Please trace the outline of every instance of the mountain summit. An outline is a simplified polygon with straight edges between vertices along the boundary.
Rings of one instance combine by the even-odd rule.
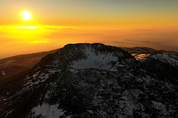
[[[139,118],[174,117],[178,117],[178,85],[178,75],[177,60],[178,62],[177,54],[165,56],[159,56],[163,54],[153,54],[142,61],[138,61],[128,52],[120,48],[96,43],[94,44],[69,44],[60,49],[54,54],[50,54],[46,56],[26,74],[0,87],[0,117],[5,117],[10,118],[14,117],[23,118],[80,118],[119,118],[126,117]],[[174,58],[175,59],[169,62],[170,58]]]
[[[121,67],[129,67],[135,63],[135,59],[127,52],[119,48],[110,46],[106,46],[102,44],[71,44],[67,45],[56,53],[55,56],[55,60],[54,65],[55,65],[60,68],[65,68],[84,69],[89,69],[93,68],[111,71],[119,71],[117,70]]]

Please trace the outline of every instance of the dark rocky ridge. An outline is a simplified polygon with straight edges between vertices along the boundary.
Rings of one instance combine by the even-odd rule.
[[[123,66],[131,67],[136,66],[136,61],[134,57],[129,53],[125,51],[120,48],[115,47],[111,46],[106,46],[102,44],[96,43],[92,44],[88,44],[86,43],[84,44],[69,44],[65,46],[62,49],[55,53],[55,59],[54,66],[56,66],[62,69],[63,68],[67,68],[74,62],[72,61],[77,61],[83,59],[87,59],[88,56],[92,56],[88,53],[92,53],[97,56],[101,54],[105,55],[109,55],[112,54],[111,56],[115,57],[117,58],[116,62],[117,61],[121,63],[125,65]],[[92,52],[87,52],[89,50]],[[115,62],[111,61],[113,62],[111,63],[117,63]],[[113,66],[115,66],[114,64]]]
[[[110,46],[106,46],[102,44],[74,44],[76,45],[69,44],[53,55],[49,55],[45,57],[27,74],[20,77],[19,78],[0,87],[1,92],[0,93],[0,117],[5,117],[10,118],[15,117],[22,118],[27,117],[29,118],[36,117],[40,118],[45,117],[51,118],[58,117],[97,118],[104,118],[131,117],[136,118],[140,117],[145,118],[168,117],[178,117],[178,85],[178,74],[177,76],[178,69],[168,63],[156,58],[149,57],[145,61],[141,62],[134,59],[131,54],[119,48]],[[108,62],[104,65],[110,68],[88,68],[82,69],[74,68],[75,63],[81,62],[84,60],[90,59],[90,56],[95,57],[96,61],[101,55],[103,60],[106,59],[106,61],[101,61],[100,65]],[[109,61],[113,61],[117,60],[111,67]],[[93,64],[98,65],[99,62]],[[111,71],[114,67],[115,71]]]

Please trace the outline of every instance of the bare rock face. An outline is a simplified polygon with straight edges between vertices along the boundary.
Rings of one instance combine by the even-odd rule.
[[[5,117],[10,118],[14,117],[23,118],[25,117],[30,118],[86,118],[115,118],[128,117],[135,118],[142,117],[140,118],[173,117],[178,117],[178,85],[178,70],[176,66],[171,65],[175,63],[165,63],[160,55],[159,59],[152,55],[142,62],[138,61],[126,51],[120,48],[94,43],[96,44],[71,44],[67,45],[55,53],[44,57],[37,65],[32,68],[30,72],[0,87],[0,117]],[[174,58],[176,61],[175,54],[170,58]]]

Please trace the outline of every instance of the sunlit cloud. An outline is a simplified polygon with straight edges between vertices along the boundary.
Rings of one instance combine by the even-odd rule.
[[[34,41],[30,42],[30,44],[34,44],[43,43],[51,43],[48,41],[43,40],[45,41]]]
[[[33,26],[22,26],[20,27],[15,27],[15,29],[34,29],[39,28],[41,27]]]
[[[107,45],[111,45],[119,47],[151,47],[157,49],[174,50],[178,51],[177,45],[178,43],[177,38],[178,40],[178,30],[171,30],[149,29],[97,29],[99,28],[94,29],[78,27],[78,28],[74,27],[54,26],[14,26],[12,27],[1,27],[0,30],[0,38],[1,42],[0,49],[0,54],[1,54],[5,52],[10,55],[12,54],[16,55],[17,54],[24,53],[22,54],[38,51],[46,51],[60,48],[69,43],[103,43]],[[26,49],[24,50],[21,49]]]

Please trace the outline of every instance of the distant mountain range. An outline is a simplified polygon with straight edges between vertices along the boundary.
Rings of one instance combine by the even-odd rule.
[[[0,117],[15,118],[85,118],[131,118],[145,118],[168,117],[178,117],[178,70],[178,52],[171,52],[160,50],[160,51],[149,48],[143,48],[139,47],[135,48],[120,48],[112,46],[108,46],[97,43],[92,44],[82,43],[80,44],[69,44],[58,50],[14,57],[6,59],[0,60],[0,67],[1,76],[0,80],[1,84],[0,89]]]

